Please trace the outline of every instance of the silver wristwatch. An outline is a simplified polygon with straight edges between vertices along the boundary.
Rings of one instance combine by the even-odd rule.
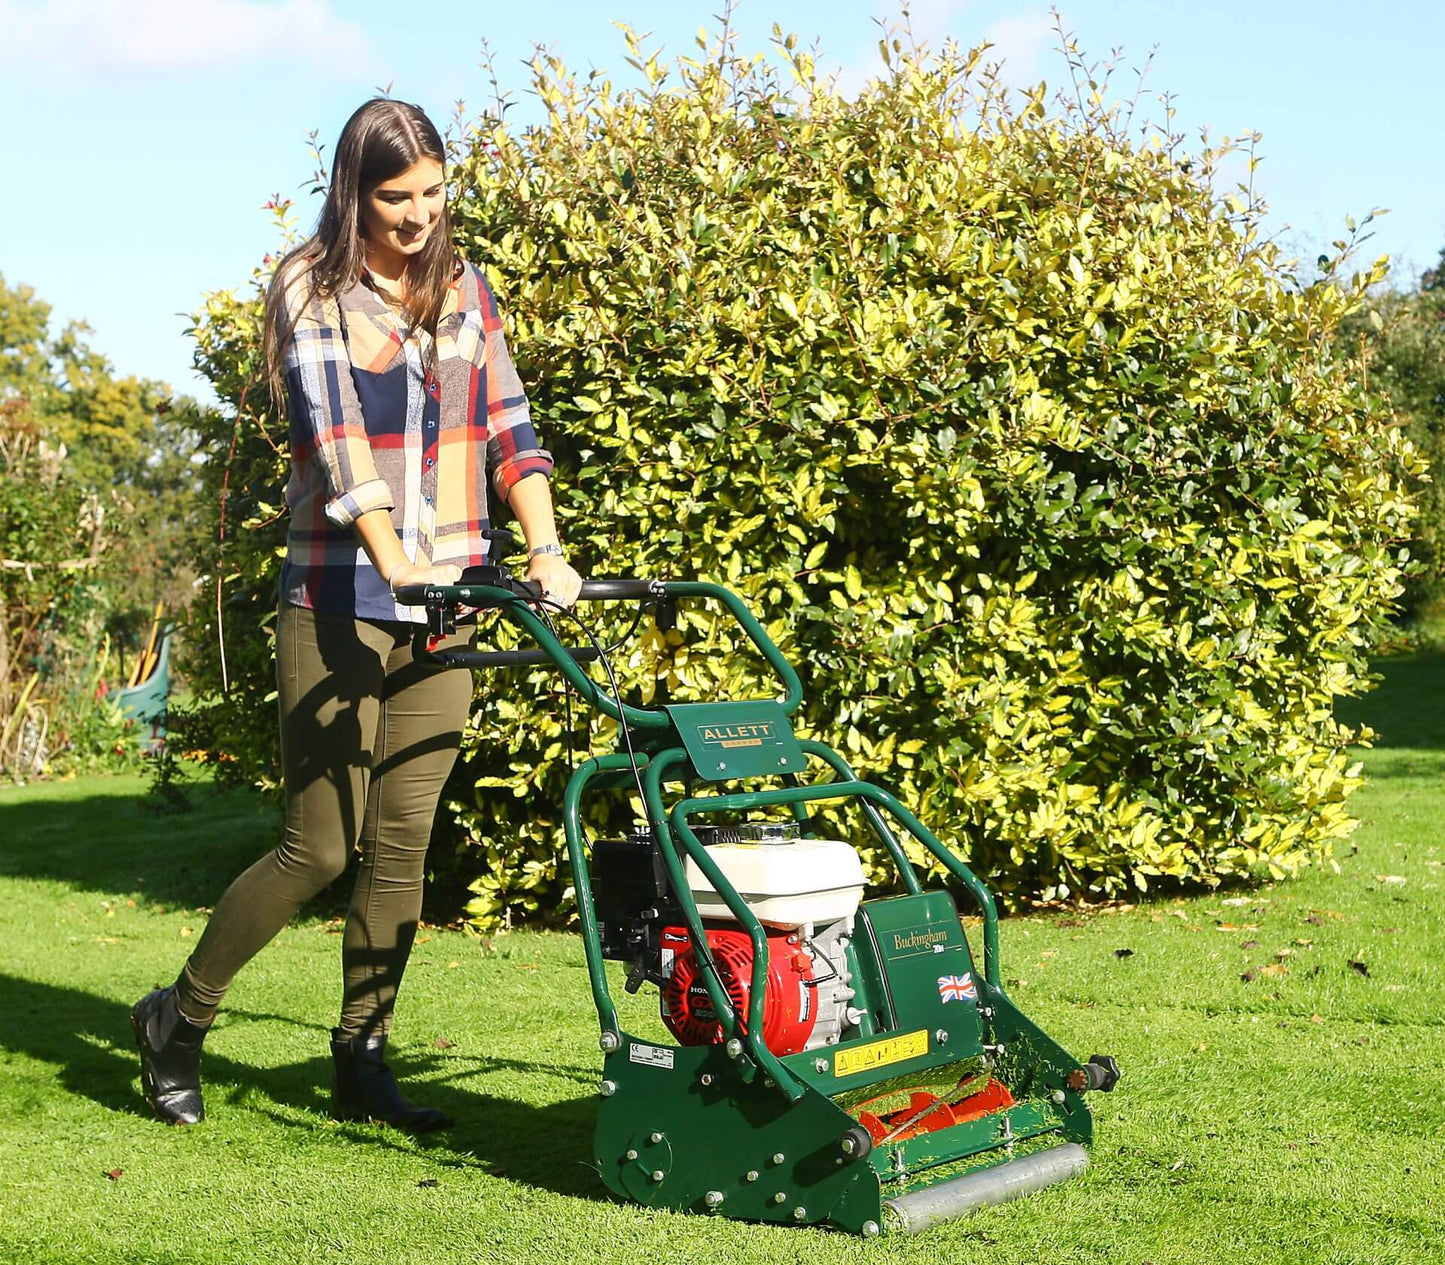
[[[556,556],[565,560],[565,553],[560,545],[549,543],[532,548],[528,553],[528,561],[539,555],[547,554]]]

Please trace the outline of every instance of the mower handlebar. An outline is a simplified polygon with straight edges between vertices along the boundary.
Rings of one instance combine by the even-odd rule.
[[[579,665],[601,657],[595,648],[566,647],[532,607],[542,599],[539,584],[514,578],[503,566],[481,566],[464,572],[458,583],[450,585],[418,584],[400,586],[395,595],[400,604],[425,607],[428,619],[413,638],[413,658],[439,666],[477,668],[554,663],[589,703],[611,717],[641,728],[664,728],[672,724],[664,708],[634,707],[613,699],[583,672]],[[655,605],[673,627],[676,620],[674,605],[678,599],[697,598],[715,601],[724,606],[775,673],[784,690],[780,705],[791,715],[802,702],[802,686],[796,672],[742,599],[726,587],[707,582],[680,580],[667,581],[630,578],[602,578],[583,581],[578,601],[630,601]],[[455,631],[458,609],[495,609],[538,643],[535,649],[486,651],[473,648],[437,649],[440,638]]]
[[[473,591],[475,582],[469,582],[465,575],[454,585],[418,584],[401,585],[396,592],[396,599],[401,605],[423,606],[429,603],[451,603],[481,608],[499,605],[505,600],[499,596],[494,598]],[[620,578],[584,579],[578,601],[641,600],[666,597],[666,584],[660,581]],[[513,579],[505,585],[515,596],[533,600],[541,599],[541,585],[535,582]],[[480,582],[493,589],[498,587],[494,579]]]

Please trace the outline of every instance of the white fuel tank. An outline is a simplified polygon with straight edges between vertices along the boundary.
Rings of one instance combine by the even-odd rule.
[[[710,845],[707,851],[762,924],[789,929],[809,922],[820,925],[851,917],[857,910],[866,881],[856,849],[844,841],[799,838],[773,842],[723,842]],[[701,917],[735,920],[730,909],[692,859],[686,859],[686,877]]]

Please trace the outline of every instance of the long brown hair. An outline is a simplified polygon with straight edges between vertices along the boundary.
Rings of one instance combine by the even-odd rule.
[[[295,323],[287,319],[286,293],[301,269],[307,274],[305,300],[336,295],[360,279],[365,253],[360,214],[361,200],[380,184],[402,174],[423,157],[445,166],[445,150],[441,137],[423,110],[416,105],[379,97],[367,101],[348,118],[337,143],[326,200],[312,236],[278,262],[266,297],[265,352],[267,379],[277,409],[282,406],[281,356]],[[408,261],[404,281],[404,306],[410,325],[435,335],[448,288],[454,277],[456,257],[451,238],[449,211],[444,199],[440,218],[422,249]]]

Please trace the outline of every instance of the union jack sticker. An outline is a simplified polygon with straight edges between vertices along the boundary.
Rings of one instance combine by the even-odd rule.
[[[945,1003],[953,1001],[977,1000],[977,988],[970,972],[959,975],[949,975],[938,977],[938,985],[941,1001]]]

